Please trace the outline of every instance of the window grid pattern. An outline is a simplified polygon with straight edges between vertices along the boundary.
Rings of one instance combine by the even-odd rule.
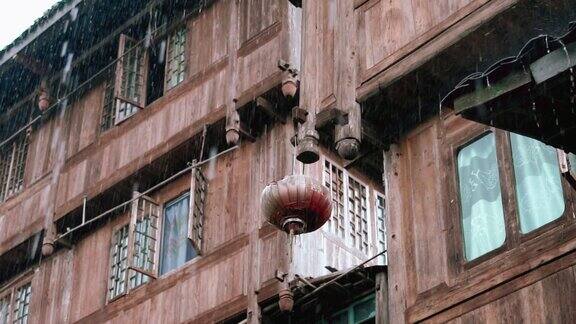
[[[8,324],[10,307],[10,299],[11,295],[9,294],[0,299],[0,324]]]
[[[128,242],[129,225],[127,224],[116,231],[113,235],[113,239],[110,256],[111,263],[109,281],[109,300],[126,293],[126,278],[127,274]]]
[[[350,244],[362,252],[368,254],[370,249],[369,218],[369,206],[368,187],[364,185],[346,172],[327,160],[324,160],[324,185],[330,189],[332,201],[332,215],[328,222],[330,231],[339,237],[348,240]]]
[[[12,143],[8,145],[0,151],[0,202],[1,202],[22,190],[24,185],[24,174],[26,161],[27,157],[29,137],[29,132],[26,132],[15,139]]]
[[[29,308],[30,301],[32,289],[31,288],[31,283],[27,283],[17,289],[15,293],[14,300],[13,323],[18,324],[24,324],[28,322]]]
[[[359,182],[349,176],[348,181],[348,193],[347,191],[348,200],[349,234],[353,245],[361,251],[368,254],[369,245],[368,232],[368,221],[367,198],[367,188]]]
[[[386,240],[386,210],[385,199],[383,196],[377,195],[376,198],[376,207],[377,229],[378,251],[379,252],[383,251],[387,249]],[[386,265],[387,263],[387,252],[380,256],[380,263]]]
[[[101,133],[111,128],[115,123],[114,85],[114,81],[111,76],[108,81],[106,81],[104,88],[104,93],[102,114],[100,127]]]
[[[182,27],[171,35],[169,39],[167,57],[167,67],[166,80],[167,90],[173,88],[184,80],[186,72],[186,59],[185,55],[186,41],[186,28]]]
[[[123,46],[120,59],[118,63],[120,65],[117,73],[120,73],[119,78],[115,81],[119,82],[117,91],[115,124],[117,124],[135,114],[143,106],[144,92],[144,84],[145,80],[144,76],[145,70],[144,66],[145,62],[145,49],[137,44],[137,42],[123,35],[121,39],[121,46]]]
[[[151,221],[149,217],[137,221],[134,233],[134,256],[133,263],[135,267],[143,268],[151,270],[153,269],[153,260],[149,257],[153,257],[154,247],[150,250],[148,247],[155,238],[150,236],[152,230]],[[149,276],[138,271],[130,271],[130,287],[135,288],[150,281],[150,277]]]
[[[332,214],[329,220],[329,227],[332,232],[342,238],[345,238],[345,213],[344,178],[344,174],[342,170],[333,165],[329,161],[325,161],[324,172],[325,186],[330,189],[332,201]]]
[[[126,51],[121,61],[122,65],[122,71],[120,91],[120,96],[135,103],[141,103],[143,93],[142,93],[144,78],[144,50],[142,46],[138,46],[134,41],[126,40],[126,46],[125,44]]]
[[[134,229],[134,240],[132,265],[135,270],[132,270],[130,274],[130,287],[135,288],[150,281],[150,276],[145,273],[153,273],[155,268],[155,264],[158,229],[158,206],[147,199],[138,199],[137,220]]]
[[[192,170],[191,181],[191,195],[192,199],[190,199],[190,215],[188,235],[198,253],[201,253],[202,249],[203,237],[204,213],[205,208],[207,185],[207,181],[200,168],[195,168]]]

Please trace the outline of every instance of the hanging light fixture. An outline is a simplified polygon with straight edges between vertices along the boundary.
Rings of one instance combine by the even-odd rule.
[[[292,246],[293,236],[314,231],[318,229],[329,220],[332,210],[330,194],[329,190],[318,181],[305,175],[290,175],[279,181],[272,182],[262,192],[261,201],[262,211],[267,220],[279,229],[288,234],[287,249],[288,265],[292,260]],[[293,293],[289,286],[289,281],[292,277],[290,264],[283,280],[283,285],[279,292],[279,307],[282,312],[291,312],[294,304]]]

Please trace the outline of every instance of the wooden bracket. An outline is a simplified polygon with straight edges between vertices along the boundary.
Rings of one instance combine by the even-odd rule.
[[[285,279],[287,275],[288,274],[278,269],[276,269],[275,274],[275,278],[280,282],[284,282]]]
[[[303,124],[307,121],[308,111],[304,109],[297,106],[292,109],[292,119],[295,124]]]
[[[316,124],[315,126],[316,130],[320,130],[327,126],[331,124],[338,125],[342,126],[348,124],[348,113],[334,107],[325,109],[316,114]]]
[[[279,59],[278,62],[278,67],[280,70],[289,72],[292,76],[296,77],[299,73],[299,72],[297,69],[293,68],[291,68],[291,64],[281,59]]]

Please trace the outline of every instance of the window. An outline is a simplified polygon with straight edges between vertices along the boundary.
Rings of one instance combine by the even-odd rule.
[[[385,198],[377,193],[376,200],[376,207],[377,229],[378,249],[378,253],[387,249],[386,240],[386,211]],[[381,264],[386,265],[387,263],[387,252],[381,256],[379,260]]]
[[[461,216],[465,255],[467,260],[473,260],[503,245],[506,235],[500,181],[496,151],[495,133],[489,133],[467,145],[460,150],[457,157],[457,164],[459,181]]]
[[[109,75],[109,79],[105,82],[104,87],[104,93],[102,114],[100,126],[100,131],[103,132],[111,128],[115,123],[116,112],[115,111],[114,86],[113,78]]]
[[[104,87],[102,115],[101,118],[101,131],[105,131],[114,125],[118,124],[130,117],[136,113],[145,106],[146,93],[147,63],[147,51],[139,42],[127,36],[122,34],[119,39],[118,60],[116,63],[114,73],[110,73]]]
[[[565,182],[570,183],[570,177],[561,175],[568,172],[569,164],[566,160],[570,158],[563,151],[557,150],[536,140],[522,135],[497,130],[485,134],[459,148],[456,161],[458,179],[460,215],[460,226],[462,233],[462,248],[466,261],[472,261],[503,246],[507,242],[506,249],[510,249],[527,240],[535,239],[545,230],[564,219],[564,223],[573,221],[567,215],[572,215],[572,207],[565,199]],[[455,144],[461,140],[456,139]]]
[[[0,299],[0,324],[14,323],[21,324],[28,323],[32,290],[32,286],[30,280],[28,282],[19,286],[7,289]]]
[[[324,185],[330,189],[333,204],[332,215],[328,222],[329,231],[341,238],[349,241],[351,245],[365,254],[369,253],[370,246],[369,223],[369,202],[368,187],[353,177],[346,171],[341,169],[326,159],[324,161]]]
[[[574,174],[576,174],[576,154],[571,153],[569,154],[568,155],[568,159],[570,167],[570,172]]]
[[[367,188],[357,181],[350,177],[349,176],[348,185],[348,199],[349,231],[353,246],[354,246],[364,253],[368,253],[368,228],[367,195]]]
[[[518,209],[520,228],[522,233],[528,233],[561,217],[565,208],[563,192],[557,154],[555,149],[536,140],[517,134],[511,133],[510,137],[514,170],[516,197]]]
[[[159,207],[153,200],[145,196],[140,196],[136,191],[134,195],[140,197],[132,203],[131,218],[130,222],[122,226],[113,232],[110,256],[110,266],[109,299],[114,299],[129,292],[129,290],[134,289],[150,281],[150,279],[155,277],[157,261],[157,241],[158,229]]]
[[[128,293],[132,290],[157,278],[158,274],[163,274],[179,267],[201,253],[203,238],[204,208],[206,197],[207,183],[203,174],[199,168],[193,168],[191,174],[191,191],[165,205],[162,224],[160,215],[161,207],[152,199],[137,192],[133,193],[130,222],[119,227],[113,231],[110,251],[110,265],[108,295],[108,300],[112,300]]]
[[[342,324],[362,324],[375,323],[376,317],[375,297],[373,294],[369,296],[358,301],[328,317],[328,320],[324,320],[319,323]]]
[[[0,299],[0,324],[7,324],[9,319],[10,311],[10,294],[8,294]]]
[[[181,27],[169,36],[168,40],[167,51],[166,77],[165,78],[165,89],[168,90],[173,88],[184,80],[186,75],[186,27]]]
[[[332,211],[332,215],[329,220],[329,227],[332,232],[342,238],[345,238],[345,212],[344,181],[343,171],[330,163],[329,161],[325,161],[324,176],[325,182],[325,186],[330,189],[333,207]]]
[[[189,212],[190,196],[188,193],[183,196],[178,198],[167,205],[164,210],[163,234],[162,251],[160,274],[166,273],[181,266],[186,262],[197,256],[197,252],[192,245],[192,241],[188,239],[188,228]]]
[[[10,143],[1,148],[0,149],[0,202],[1,202],[22,190],[24,185],[24,174],[28,148],[30,129],[28,131],[19,135]]]
[[[127,224],[113,232],[112,243],[110,255],[111,265],[109,279],[109,299],[113,299],[124,294],[126,291],[126,274],[128,267],[127,261],[128,253],[128,237],[129,225]]]
[[[29,308],[30,301],[32,289],[31,291],[31,283],[28,283],[16,289],[14,298],[13,323],[23,324],[28,322]]]

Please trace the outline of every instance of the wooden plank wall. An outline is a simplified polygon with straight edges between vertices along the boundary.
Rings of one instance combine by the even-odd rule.
[[[284,1],[276,0],[272,3],[259,1],[241,1],[237,7],[226,1],[220,1],[206,10],[198,17],[188,22],[188,75],[183,84],[171,90],[163,97],[120,125],[102,134],[97,134],[103,92],[100,86],[88,93],[68,116],[67,143],[67,160],[58,183],[56,207],[57,218],[79,205],[84,194],[90,198],[132,173],[149,161],[161,155],[201,130],[204,123],[216,121],[224,116],[226,97],[221,89],[227,89],[227,57],[230,53],[227,40],[232,27],[227,22],[230,15],[249,12],[251,15],[241,15],[240,30],[249,38],[238,44],[234,50],[238,52],[236,98],[253,98],[255,94],[279,81],[280,73],[276,63],[287,53],[288,46],[281,43],[288,31],[286,20],[288,6]]]
[[[417,322],[421,321],[442,322],[453,319],[457,322],[481,321],[500,322],[536,321],[543,318],[545,322],[572,322],[576,309],[573,305],[576,299],[574,281],[574,268],[576,264],[576,235],[572,225],[566,224],[527,238],[522,238],[522,242],[476,265],[462,265],[458,245],[458,214],[453,206],[457,203],[452,186],[456,176],[452,160],[448,156],[453,148],[447,139],[468,138],[482,129],[479,125],[451,115],[435,118],[412,131],[388,152],[386,164],[388,214],[389,278],[390,301],[389,306],[391,322]],[[566,192],[567,198],[572,196],[571,192]],[[553,292],[563,299],[552,296]]]
[[[33,275],[33,297],[31,308],[34,321],[42,318],[44,323],[102,322],[106,323],[137,322],[185,322],[193,320],[202,322],[206,319],[224,319],[217,316],[231,315],[246,310],[246,296],[256,293],[250,287],[254,282],[256,290],[268,289],[275,284],[274,276],[279,264],[280,249],[284,246],[286,236],[265,222],[260,212],[260,195],[263,188],[273,180],[279,179],[289,172],[292,160],[289,140],[291,125],[275,127],[267,132],[254,143],[245,143],[242,148],[221,157],[203,168],[209,180],[205,225],[205,255],[193,260],[177,270],[164,275],[160,278],[111,303],[106,302],[109,265],[110,242],[113,228],[128,221],[129,217],[127,213],[112,220],[83,239],[70,250],[61,250],[52,257],[42,262]],[[163,205],[189,190],[189,175],[185,175],[150,196]],[[257,240],[251,243],[249,237],[254,234]],[[272,291],[261,298],[269,298]]]
[[[430,1],[422,0],[410,1],[394,0],[390,1],[380,0],[369,0],[367,1],[356,1],[356,20],[358,43],[358,86],[380,73],[436,36],[456,22],[485,4],[489,0],[448,0]]]
[[[343,239],[334,234],[327,225],[314,232],[298,236],[295,240],[294,253],[294,273],[298,274],[305,277],[315,277],[325,275],[331,273],[324,267],[329,266],[341,270],[346,270],[355,266],[379,252],[378,241],[376,231],[377,222],[375,209],[376,203],[376,193],[384,195],[384,189],[382,184],[371,179],[353,169],[347,171],[353,177],[368,187],[367,197],[368,213],[369,241],[369,249],[368,253],[364,253],[353,246],[350,242]],[[326,157],[334,163],[344,170],[343,166],[346,162],[328,149],[322,149],[323,156],[319,162],[305,167],[305,174],[317,179],[323,182],[323,158]],[[300,164],[298,170],[303,169]]]

